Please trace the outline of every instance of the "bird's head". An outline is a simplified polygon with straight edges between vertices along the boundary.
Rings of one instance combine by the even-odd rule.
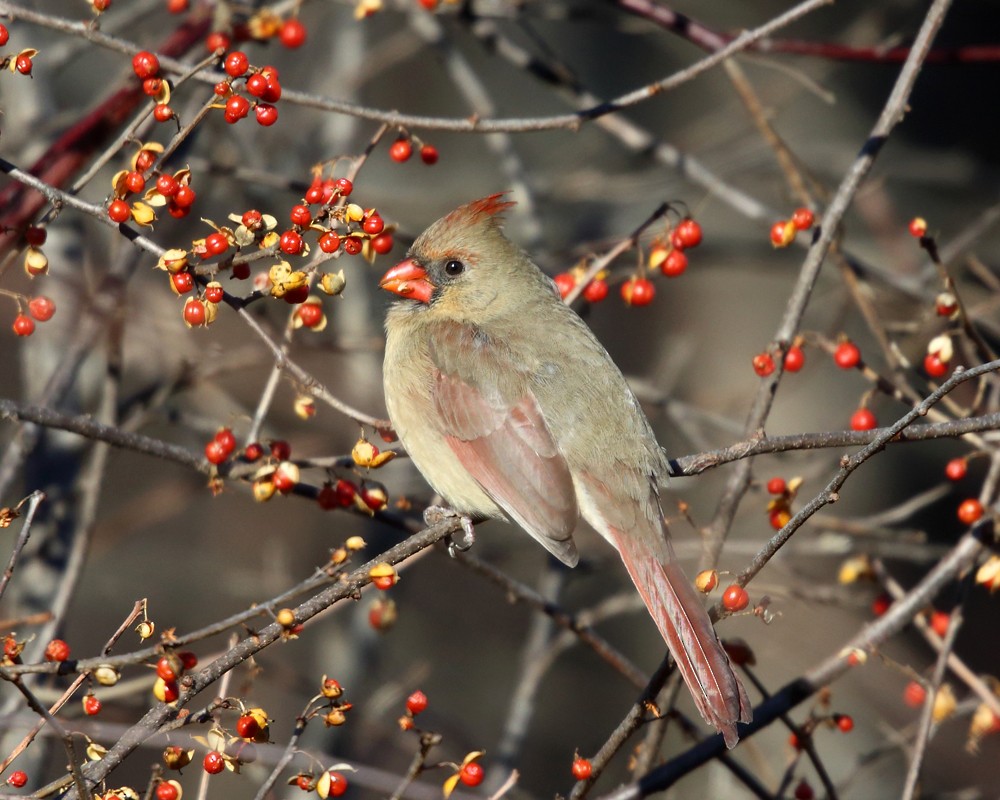
[[[416,310],[456,319],[481,319],[495,313],[503,313],[515,299],[509,290],[519,285],[518,272],[537,271],[521,250],[504,236],[499,225],[501,212],[515,204],[498,193],[461,206],[433,224],[417,238],[404,260],[387,271],[378,286],[398,295]]]

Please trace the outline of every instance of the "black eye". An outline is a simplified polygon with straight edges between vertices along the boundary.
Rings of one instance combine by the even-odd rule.
[[[460,260],[449,260],[445,266],[445,272],[450,276],[456,276],[462,273],[466,267]]]

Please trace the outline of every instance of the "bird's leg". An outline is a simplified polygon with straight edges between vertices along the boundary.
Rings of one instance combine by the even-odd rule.
[[[475,538],[473,521],[470,516],[461,514],[451,509],[441,506],[434,505],[426,508],[423,515],[424,523],[429,526],[435,525],[447,519],[458,518],[461,524],[461,531],[454,533],[449,537],[448,550],[450,555],[454,557],[456,552],[463,552],[471,548]]]

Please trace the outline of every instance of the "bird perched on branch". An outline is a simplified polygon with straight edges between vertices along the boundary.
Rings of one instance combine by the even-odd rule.
[[[751,705],[702,604],[701,597],[675,561],[659,502],[659,487],[668,477],[667,461],[638,402],[615,363],[584,322],[559,297],[551,280],[500,230],[500,213],[513,204],[497,194],[463,205],[433,224],[415,241],[406,259],[385,273],[379,286],[400,296],[387,313],[384,385],[389,418],[417,468],[457,514],[467,518],[501,518],[515,521],[561,562],[574,567],[579,557],[572,537],[581,516],[617,549],[706,721],[722,733],[729,748],[738,742],[737,723],[751,720]]]

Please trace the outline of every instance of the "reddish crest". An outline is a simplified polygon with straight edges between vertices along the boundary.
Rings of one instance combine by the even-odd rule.
[[[451,223],[460,219],[468,223],[478,222],[485,218],[494,216],[515,205],[515,201],[507,201],[502,199],[507,192],[499,192],[471,202],[456,209],[446,216],[446,220]]]

